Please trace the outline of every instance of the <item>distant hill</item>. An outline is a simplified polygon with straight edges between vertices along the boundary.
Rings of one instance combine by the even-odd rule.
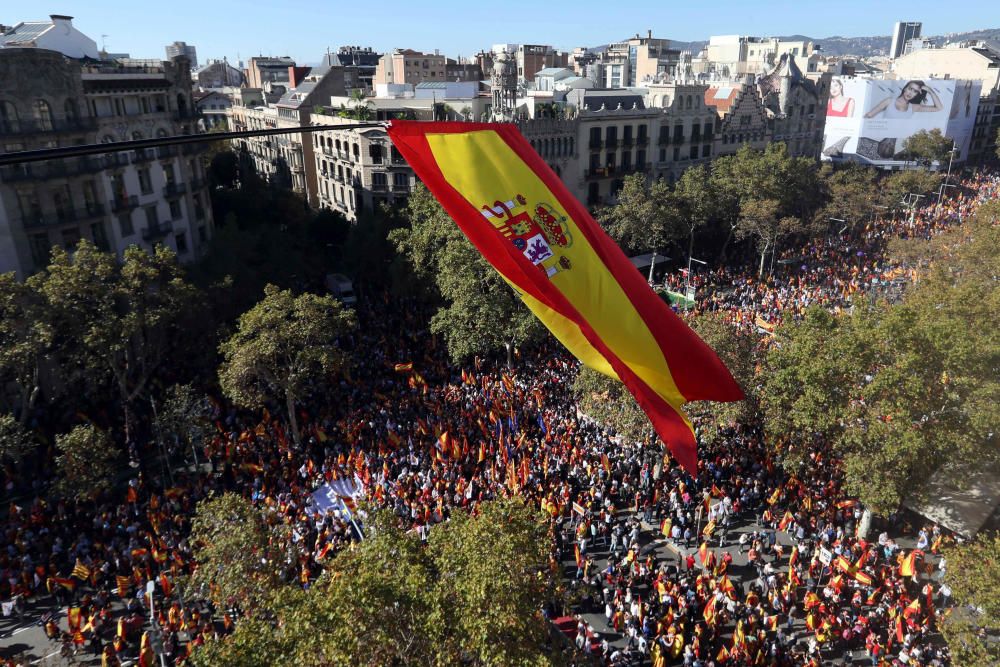
[[[828,55],[853,55],[863,57],[887,55],[891,45],[891,36],[846,37],[836,36],[817,38],[801,35],[778,36],[780,39],[795,40],[809,40],[821,46],[822,52]],[[952,42],[976,40],[989,40],[1000,42],[1000,27],[960,33],[952,33],[930,37],[937,45]],[[707,47],[708,40],[685,42],[671,40],[671,47],[680,50],[688,50],[695,54]]]

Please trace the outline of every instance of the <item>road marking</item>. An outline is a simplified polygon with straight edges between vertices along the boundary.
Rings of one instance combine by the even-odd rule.
[[[61,650],[57,650],[31,663],[32,665],[36,665],[41,663],[45,661],[49,658],[59,654]]]
[[[34,627],[33,625],[29,625],[15,630],[11,632],[10,636],[13,636]]]

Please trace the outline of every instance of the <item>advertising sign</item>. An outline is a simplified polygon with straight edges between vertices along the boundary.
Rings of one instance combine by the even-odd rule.
[[[821,159],[828,161],[855,161],[884,167],[905,166],[907,162],[904,150],[906,139],[920,131],[938,129],[943,135],[954,140],[959,151],[955,159],[966,159],[974,126],[981,85],[981,81],[943,79],[905,80],[876,80],[847,77],[834,77],[831,82],[824,132],[824,141]]]

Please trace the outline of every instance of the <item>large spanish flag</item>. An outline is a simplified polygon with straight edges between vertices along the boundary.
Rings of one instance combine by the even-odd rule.
[[[699,400],[736,401],[744,395],[716,354],[691,331],[648,286],[644,278],[535,152],[513,124],[439,123],[394,121],[389,126],[389,137],[417,174],[474,245],[520,296],[527,306],[569,350],[587,366],[625,383],[679,463],[694,475],[697,466],[696,445],[691,424],[680,409],[685,402]]]

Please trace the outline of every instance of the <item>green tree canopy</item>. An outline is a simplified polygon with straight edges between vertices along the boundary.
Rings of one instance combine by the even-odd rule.
[[[56,436],[56,466],[58,477],[54,489],[60,495],[72,498],[87,498],[110,488],[118,464],[118,454],[107,433],[91,425],[80,425],[75,427],[68,433]]]
[[[460,512],[432,528],[427,548],[413,534],[404,532],[390,513],[377,512],[370,515],[365,540],[335,555],[318,581],[306,591],[281,586],[270,602],[271,614],[241,621],[232,637],[209,643],[192,656],[194,664],[209,667],[256,665],[511,665],[556,664],[558,656],[547,651],[548,628],[539,613],[553,586],[548,564],[548,525],[543,515],[517,499],[480,503],[476,516]],[[202,568],[213,570],[229,553],[203,554]]]
[[[951,587],[955,602],[960,605],[944,618],[940,629],[947,640],[954,664],[972,667],[990,667],[1000,663],[1000,592],[996,584],[1000,579],[1000,533],[983,533],[971,542],[944,549],[943,555],[947,561],[945,581]]]
[[[150,382],[169,358],[183,348],[201,304],[201,292],[185,280],[172,250],[158,245],[152,254],[134,246],[128,247],[120,264],[113,254],[102,252],[84,239],[72,255],[59,247],[53,249],[51,263],[45,272],[32,277],[29,284],[44,296],[53,315],[53,325],[59,333],[58,353],[64,368],[82,368],[89,386],[99,386],[109,378],[124,408],[126,440],[131,437],[134,403],[146,394]]]
[[[17,462],[31,447],[31,436],[27,429],[16,419],[11,414],[0,414],[0,458],[9,457]]]
[[[284,401],[288,418],[296,441],[300,438],[295,406],[303,399],[322,388],[332,376],[340,372],[349,363],[349,357],[338,344],[338,339],[352,332],[357,326],[354,311],[344,308],[334,297],[309,294],[294,296],[291,291],[267,285],[263,299],[240,317],[237,331],[219,347],[224,359],[219,369],[220,384],[226,396],[238,404],[248,407],[262,407],[268,400],[279,398]]]
[[[949,161],[949,154],[955,144],[952,139],[942,134],[941,129],[935,128],[931,130],[919,130],[905,139],[903,147],[903,151],[909,159],[913,159],[929,164],[933,162],[943,163]]]
[[[644,173],[635,173],[626,176],[621,189],[616,196],[617,201],[615,205],[601,209],[598,214],[599,221],[614,241],[630,256],[663,248],[676,232],[672,227],[672,210],[669,199],[670,188],[662,178],[649,185]]]
[[[298,548],[292,540],[290,530],[277,515],[270,515],[256,508],[246,498],[228,493],[199,502],[192,524],[191,537],[195,558],[199,565],[188,583],[194,594],[208,598],[222,607],[235,604],[251,615],[271,611],[274,599],[284,584],[294,579],[298,571]]]
[[[572,387],[573,395],[585,414],[603,425],[612,429],[628,442],[639,442],[650,436],[653,431],[650,421],[622,382],[582,365]]]
[[[824,438],[845,462],[847,488],[878,513],[892,512],[907,497],[919,498],[932,474],[940,471],[960,483],[971,466],[999,460],[995,425],[1000,422],[1000,385],[995,370],[1000,364],[1000,335],[993,321],[1000,308],[1000,293],[994,277],[1000,273],[1000,230],[993,224],[988,208],[962,228],[944,236],[935,246],[940,254],[900,304],[855,304],[854,314],[837,316],[815,307],[802,322],[785,324],[778,330],[778,343],[768,355],[763,399],[767,431],[772,441],[786,444],[786,461],[797,466],[813,437]]]
[[[52,324],[52,312],[42,295],[35,288],[35,284],[18,281],[14,273],[0,274],[0,388],[14,388],[11,392],[0,389],[0,404],[16,415],[21,423],[25,423],[40,394],[40,364],[52,348],[54,341],[54,332]]]
[[[538,339],[544,335],[544,327],[522,302],[517,294],[487,262],[467,239],[426,188],[419,186],[411,193],[405,213],[410,226],[392,230],[389,238],[408,259],[416,276],[420,279],[434,285],[445,303],[432,317],[431,331],[445,337],[450,356],[456,361],[478,354],[487,354],[502,348],[506,349],[510,364],[514,346]]]

